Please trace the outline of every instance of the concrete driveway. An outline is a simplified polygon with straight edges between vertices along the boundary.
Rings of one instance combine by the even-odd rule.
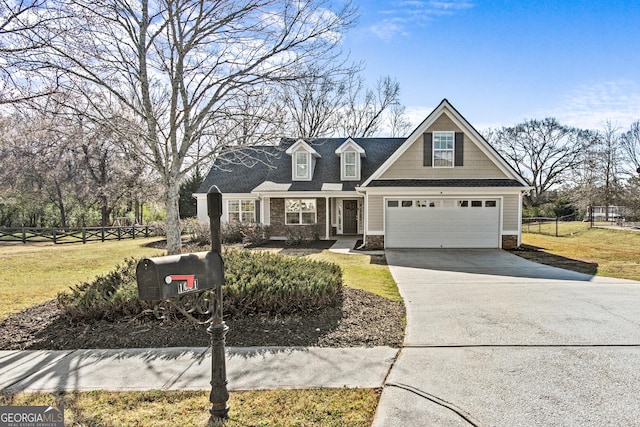
[[[501,250],[390,250],[386,252],[388,264],[407,306],[407,331],[404,347],[386,382],[374,426],[414,426],[485,425],[495,426],[640,425],[640,283],[580,274],[533,263]]]

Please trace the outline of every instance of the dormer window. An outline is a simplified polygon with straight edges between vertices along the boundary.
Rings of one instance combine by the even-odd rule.
[[[358,181],[361,177],[361,170],[362,158],[366,157],[364,149],[357,144],[353,139],[349,138],[334,152],[340,156],[341,180],[346,181]]]
[[[304,151],[299,151],[295,153],[295,179],[302,180],[309,179],[309,154]]]
[[[322,156],[310,145],[302,139],[296,142],[285,151],[292,159],[292,181],[311,181],[313,177],[316,161],[316,160]]]
[[[355,151],[345,151],[342,156],[343,164],[343,173],[345,179],[357,179],[357,157]]]

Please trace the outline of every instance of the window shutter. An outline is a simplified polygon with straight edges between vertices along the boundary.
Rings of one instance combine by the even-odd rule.
[[[424,160],[423,165],[426,166],[432,166],[432,157],[433,159],[432,148],[433,143],[432,141],[433,137],[432,133],[426,133],[423,135],[424,139]]]
[[[454,166],[463,166],[464,140],[464,133],[460,132],[455,132],[455,145],[454,162]]]

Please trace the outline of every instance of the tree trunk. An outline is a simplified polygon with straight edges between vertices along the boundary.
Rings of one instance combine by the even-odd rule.
[[[66,210],[61,189],[57,181],[55,185],[56,187],[57,205],[59,210],[61,223],[61,227],[64,228],[68,228],[67,223]]]
[[[179,186],[176,179],[175,182],[171,183],[167,186],[166,211],[166,226],[167,248],[167,255],[179,254],[181,250],[181,236],[179,212]]]
[[[136,224],[143,224],[143,213],[142,204],[136,199],[134,204],[135,210],[135,220]]]
[[[105,196],[101,196],[100,198],[101,212],[101,225],[104,227],[109,226],[109,219],[110,211],[108,208],[107,198]]]

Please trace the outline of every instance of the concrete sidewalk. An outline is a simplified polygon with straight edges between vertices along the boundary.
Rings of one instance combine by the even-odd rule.
[[[37,392],[105,390],[116,391],[155,390],[210,390],[211,370],[210,348],[162,348],[155,349],[87,350],[63,351],[0,351],[0,390],[16,392],[20,391]],[[399,351],[391,347],[354,348],[280,347],[249,347],[245,348],[227,348],[226,365],[229,390],[277,389],[282,388],[336,388],[347,387],[369,388],[382,387]]]

